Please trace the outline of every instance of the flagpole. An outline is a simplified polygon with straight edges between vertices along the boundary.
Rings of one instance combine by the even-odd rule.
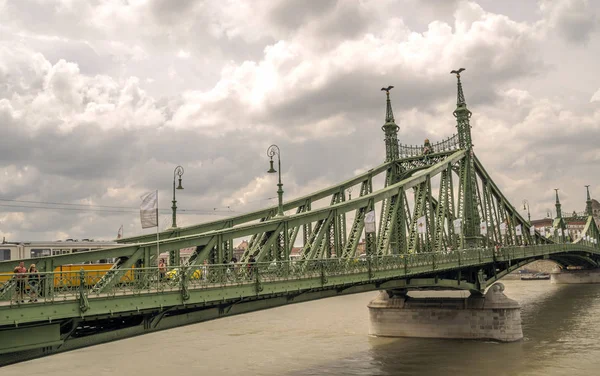
[[[157,224],[156,228],[157,244],[157,254],[156,263],[158,267],[160,255],[159,234],[159,225],[158,206],[158,190],[156,190],[157,203],[156,210],[156,214]]]

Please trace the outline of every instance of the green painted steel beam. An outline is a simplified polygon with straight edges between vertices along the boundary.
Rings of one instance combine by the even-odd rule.
[[[429,289],[431,288],[449,290],[477,290],[477,286],[464,280],[459,281],[450,279],[424,278],[414,278],[410,279],[390,281],[379,285],[379,288],[383,290],[404,289],[421,289],[425,288]]]
[[[478,158],[474,154],[474,162],[477,174],[483,177],[488,185],[493,194],[500,198],[504,202],[508,203],[508,201],[494,182],[489,175]],[[531,226],[527,220],[524,219],[514,207],[515,206],[510,205],[510,210],[517,219],[520,224],[522,224],[524,230],[529,231],[530,226]],[[538,235],[538,240],[543,240],[547,243],[553,243],[549,239],[543,238],[536,232],[537,237]]]
[[[78,300],[57,301],[40,304],[4,305],[0,307],[0,327],[13,327],[30,323],[52,322],[72,318],[115,317],[126,316],[142,312],[153,312],[172,306],[203,305],[242,298],[270,296],[274,294],[291,295],[308,291],[333,288],[344,289],[367,283],[375,283],[375,289],[381,289],[392,280],[402,280],[422,276],[433,275],[473,267],[481,267],[496,262],[517,262],[554,254],[577,255],[581,253],[600,256],[600,248],[569,244],[559,244],[528,247],[508,247],[494,257],[493,250],[476,250],[462,251],[455,254],[422,254],[403,257],[389,256],[379,259],[368,260],[357,266],[336,263],[336,259],[314,265],[323,265],[323,273],[315,273],[314,269],[307,269],[297,276],[281,277],[271,280],[248,281],[242,284],[225,285],[219,284],[197,289],[189,286],[189,299],[183,300],[179,290],[150,293],[137,292],[121,296],[117,287],[114,295],[95,297],[89,296],[89,309],[82,313]],[[331,266],[341,265],[341,274]],[[274,275],[266,273],[262,278],[269,278]],[[403,282],[398,282],[401,288]],[[464,288],[472,290],[470,286]]]
[[[326,207],[283,217],[273,218],[264,222],[247,224],[235,227],[174,238],[160,240],[160,246],[169,249],[177,249],[208,244],[213,236],[222,235],[224,240],[239,238],[259,233],[275,231],[282,222],[286,222],[289,228],[295,227],[325,219],[329,216],[331,210],[335,210],[339,213],[345,213],[366,207],[371,202],[378,202],[396,195],[399,189],[407,190],[427,180],[427,176],[437,174],[446,168],[446,164],[455,162],[464,157],[465,151],[456,151],[445,159],[426,169],[418,172],[412,176],[392,185],[360,197]],[[50,259],[53,267],[68,264],[74,264],[108,258],[129,257],[140,247],[148,247],[151,254],[155,254],[157,241],[146,242],[105,250],[99,250],[33,259],[42,266]],[[0,272],[10,272],[20,260],[0,262]]]
[[[174,229],[170,229],[159,233],[159,239],[172,238],[214,231],[244,224],[261,219],[276,211],[277,206],[271,207],[233,217],[186,227],[181,227]],[[284,211],[295,209],[305,204],[307,200],[313,202],[330,196],[342,190],[359,184],[371,176],[375,176],[389,169],[390,165],[397,164],[409,163],[422,160],[424,156],[412,156],[391,162],[387,162],[345,181],[341,183],[302,197],[294,199],[284,203],[283,207]],[[151,242],[156,240],[156,234],[122,238],[114,241],[121,243],[142,243]],[[457,151],[447,151],[430,154],[427,157],[433,160],[451,155]],[[419,170],[425,167],[418,167]]]
[[[46,325],[25,327],[23,328],[12,328],[4,330],[0,330],[0,355],[19,351],[23,351],[42,347],[55,346],[62,344],[63,342],[60,335],[60,324],[56,323]]]
[[[272,212],[277,210],[277,206],[271,207],[240,215],[220,220],[164,231],[159,233],[159,238],[165,238],[178,237],[212,231],[217,231],[231,225],[231,227],[261,219],[267,216]],[[376,175],[387,170],[393,162],[387,162],[334,186],[329,187],[305,196],[288,201],[283,204],[284,212],[302,206],[308,200],[316,201],[330,196],[339,191],[358,184],[370,176]],[[150,242],[157,239],[154,233],[153,235],[144,235],[132,237],[127,237],[115,241],[122,243],[139,243]]]

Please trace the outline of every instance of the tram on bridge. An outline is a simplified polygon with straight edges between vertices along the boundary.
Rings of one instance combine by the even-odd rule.
[[[0,244],[0,261],[7,261],[21,259],[27,259],[68,254],[79,252],[112,248],[119,246],[118,243],[111,241],[96,241],[93,239],[67,239],[64,241],[26,241],[8,242],[4,240]],[[102,263],[111,262],[105,259],[98,262]]]

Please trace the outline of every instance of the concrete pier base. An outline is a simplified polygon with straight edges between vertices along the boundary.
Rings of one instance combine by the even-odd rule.
[[[495,283],[484,296],[472,296],[468,298],[413,298],[405,295],[390,297],[387,291],[382,291],[379,296],[369,303],[370,321],[370,334],[374,336],[467,339],[488,339],[506,342],[516,341],[523,338],[521,323],[520,308],[518,302],[510,299],[503,294],[504,286],[500,283]]]
[[[574,270],[556,269],[551,272],[551,283],[556,284],[593,284],[600,283],[600,269],[582,270]]]

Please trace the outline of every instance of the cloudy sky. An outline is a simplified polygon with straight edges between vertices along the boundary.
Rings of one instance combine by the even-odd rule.
[[[112,239],[122,223],[127,236],[142,233],[137,210],[143,192],[159,189],[162,227],[170,225],[169,209],[174,167],[184,166],[183,191],[178,191],[179,225],[189,225],[275,204],[275,177],[267,174],[266,148],[274,142],[281,147],[285,198],[296,197],[333,184],[381,163],[386,155],[381,128],[386,110],[381,86],[394,85],[392,99],[401,142],[412,144],[454,134],[455,79],[448,71],[464,66],[463,83],[472,118],[475,152],[515,207],[528,198],[534,219],[553,209],[553,188],[559,188],[564,210],[584,210],[585,184],[590,184],[593,196],[600,197],[600,76],[598,72],[600,2],[581,0],[490,0],[468,1],[438,0],[266,0],[262,1],[130,0],[0,0],[0,235],[12,241],[81,238]]]

